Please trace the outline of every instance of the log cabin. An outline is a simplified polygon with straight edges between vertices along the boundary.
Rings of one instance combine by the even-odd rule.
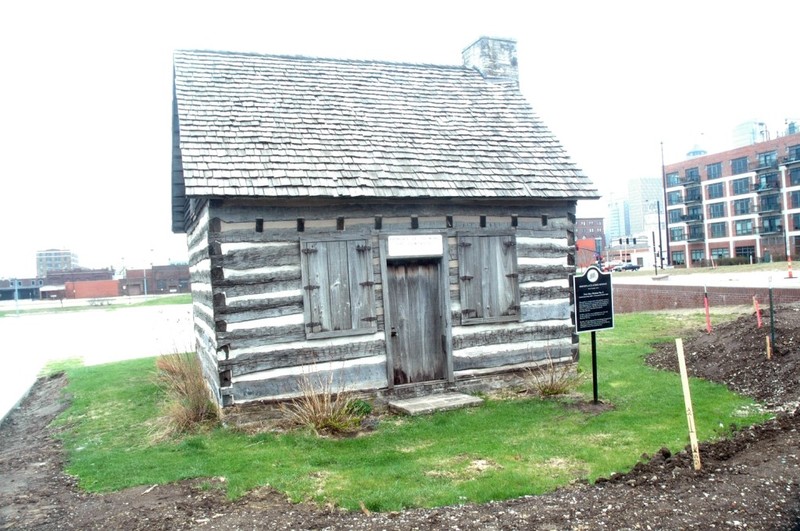
[[[462,65],[434,65],[186,50],[174,52],[172,197],[173,231],[188,235],[196,344],[210,388],[222,406],[297,397],[301,380],[313,374],[326,376],[337,388],[390,396],[414,389],[462,389],[548,361],[571,363],[577,355],[569,283],[575,264],[574,220],[577,200],[597,198],[597,191],[524,98],[519,88],[516,41],[483,37],[464,50]]]

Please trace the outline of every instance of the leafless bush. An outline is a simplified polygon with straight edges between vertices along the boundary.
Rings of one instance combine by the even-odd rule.
[[[185,433],[194,431],[203,426],[216,425],[220,418],[220,412],[217,404],[212,398],[204,378],[201,364],[197,354],[193,352],[187,352],[159,356],[156,361],[157,372],[156,376],[157,382],[164,391],[166,398],[163,408],[168,433]]]
[[[555,363],[548,352],[546,361],[543,365],[526,370],[526,380],[529,386],[534,389],[542,396],[550,396],[565,395],[570,393],[576,389],[584,380],[584,376],[574,363]]]
[[[296,426],[308,427],[318,434],[342,434],[355,432],[359,429],[363,418],[371,411],[371,406],[366,402],[357,398],[350,392],[343,389],[335,390],[333,374],[316,373],[315,375],[305,374],[299,379],[300,396],[280,406],[290,423]]]

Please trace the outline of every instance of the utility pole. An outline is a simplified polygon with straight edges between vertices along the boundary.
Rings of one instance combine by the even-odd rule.
[[[665,212],[665,217],[667,217],[667,205],[668,207],[666,188],[667,188],[665,168],[664,157],[664,151],[663,140],[660,144],[661,148],[661,158],[662,180],[662,184],[664,188]],[[667,254],[667,265],[671,265],[671,258],[669,255],[669,243],[668,222],[665,222],[665,231]],[[662,270],[663,268],[663,248],[660,243],[661,258]],[[661,240],[660,213],[659,216],[659,243]]]

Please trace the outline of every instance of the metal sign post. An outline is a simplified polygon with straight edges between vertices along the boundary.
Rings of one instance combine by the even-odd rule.
[[[605,273],[594,265],[588,268],[584,274],[573,278],[573,297],[575,304],[575,321],[577,333],[591,332],[592,363],[593,381],[593,398],[595,405],[598,401],[597,369],[596,348],[596,330],[612,329],[614,325],[613,299],[611,273]]]

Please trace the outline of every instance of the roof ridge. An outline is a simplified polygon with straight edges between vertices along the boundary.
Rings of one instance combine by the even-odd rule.
[[[237,57],[236,56],[256,57],[286,60],[313,61],[336,63],[361,64],[372,64],[396,66],[407,66],[461,70],[466,70],[471,71],[473,69],[463,65],[416,62],[394,61],[375,59],[358,59],[302,55],[280,54],[273,54],[254,52],[243,52],[205,49],[174,49],[173,56],[180,53],[191,54],[202,54]]]

